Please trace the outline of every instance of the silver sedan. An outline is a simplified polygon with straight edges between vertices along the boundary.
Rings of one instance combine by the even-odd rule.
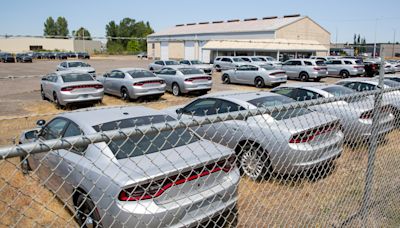
[[[206,93],[212,88],[212,77],[206,74],[201,70],[196,68],[190,67],[165,67],[156,75],[165,80],[167,85],[166,90],[171,91],[173,95],[178,96],[183,93],[195,92]]]
[[[372,132],[372,127],[373,111],[374,105],[373,100],[367,97],[362,99],[345,100],[336,102],[317,105],[310,107],[313,110],[323,113],[336,116],[340,119],[343,126],[343,130],[347,141],[360,141],[369,139]],[[272,92],[286,96],[299,101],[312,100],[314,99],[336,97],[354,94],[355,92],[343,86],[315,83],[295,83],[277,87]],[[393,129],[394,117],[391,106],[383,106],[379,121],[379,134],[383,136],[390,132]]]
[[[104,86],[104,92],[111,95],[120,96],[124,100],[137,99],[141,97],[153,97],[158,98],[162,96],[165,92],[166,85],[164,80],[158,77],[151,72],[147,70],[139,68],[119,68],[112,71],[103,75],[103,77],[99,77],[98,81],[102,82]]]
[[[68,150],[63,149],[29,155],[23,159],[24,167],[34,171],[39,178],[64,204],[72,213],[81,227],[127,227],[165,227],[191,227],[203,222],[215,224],[219,227],[237,222],[236,217],[237,190],[239,179],[239,172],[235,165],[235,157],[231,149],[203,139],[188,129],[176,129],[153,133],[143,133],[143,135],[132,135],[127,139],[112,139],[108,142],[102,142],[82,147],[76,146]],[[94,134],[101,131],[148,126],[159,123],[167,123],[175,120],[164,113],[144,107],[117,107],[109,109],[93,109],[82,112],[63,113],[53,119],[36,134],[35,130],[23,134],[21,143],[35,141],[34,134],[40,140],[62,140],[69,137]]]
[[[328,115],[318,113],[305,108],[294,108],[286,110],[278,111],[250,117],[239,120],[232,120],[194,128],[197,133],[210,140],[227,146],[235,150],[238,156],[238,166],[243,173],[255,180],[262,179],[273,172],[283,174],[293,174],[306,171],[324,164],[328,164],[341,155],[342,149],[343,134],[340,129],[340,124],[338,118]],[[165,110],[181,119],[202,119],[207,117],[232,113],[242,110],[253,110],[259,107],[271,107],[296,102],[284,96],[267,92],[221,92],[200,97],[182,108]]]
[[[74,103],[94,103],[101,102],[103,98],[104,90],[103,85],[99,82],[95,80],[92,76],[87,73],[76,72],[72,71],[60,71],[45,76],[41,79],[41,83],[40,87],[41,95],[43,100],[49,100],[54,102],[58,107],[62,107]]]
[[[224,71],[222,77],[222,81],[227,84],[230,83],[247,84],[254,85],[259,88],[265,87],[266,85],[271,86],[275,86],[287,82],[287,76],[285,71],[276,69],[272,66],[266,65],[262,65],[258,66],[248,64],[250,65],[242,65],[234,69]]]

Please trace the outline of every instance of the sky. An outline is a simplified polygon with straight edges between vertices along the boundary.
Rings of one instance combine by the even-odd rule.
[[[0,35],[10,34],[15,35],[43,35],[43,24],[47,17],[51,16],[55,18],[62,16],[67,19],[69,26],[69,31],[76,30],[82,26],[88,29],[92,35],[101,37],[105,36],[105,25],[112,20],[118,22],[125,17],[129,17],[139,21],[149,21],[155,32],[179,24],[206,21],[253,18],[259,18],[269,16],[280,16],[290,14],[299,14],[308,16],[325,28],[331,33],[331,42],[352,42],[355,33],[360,34],[369,43],[374,42],[376,36],[376,42],[393,42],[395,36],[395,41],[400,42],[400,15],[398,11],[400,7],[400,0],[283,0],[258,0],[229,0],[205,0],[199,1],[167,0],[140,1],[132,0],[115,0],[111,1],[93,0],[70,0],[66,1],[44,0],[14,0],[2,2],[0,10]]]

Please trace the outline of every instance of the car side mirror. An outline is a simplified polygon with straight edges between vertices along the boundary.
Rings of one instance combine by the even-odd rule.
[[[25,133],[25,139],[29,140],[38,138],[39,135],[39,131],[37,130],[32,130]]]
[[[183,114],[184,109],[182,108],[178,108],[176,111],[177,114]]]
[[[39,119],[36,123],[37,126],[42,127],[46,124],[46,121],[42,119],[40,121]]]

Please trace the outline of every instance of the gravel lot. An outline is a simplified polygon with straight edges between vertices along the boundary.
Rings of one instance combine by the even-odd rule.
[[[42,113],[38,107],[42,106],[46,106],[45,111],[55,111],[57,109],[49,107],[49,102],[41,101],[39,90],[40,86],[40,77],[48,73],[55,71],[56,65],[62,61],[37,60],[32,63],[18,63],[0,64],[0,78],[9,77],[14,77],[17,79],[0,79],[0,117],[24,115],[32,113],[32,109],[37,110],[33,113]],[[112,56],[110,57],[95,57],[87,61],[90,64],[95,68],[97,73],[101,74],[110,70],[121,67],[137,67],[146,68],[150,61],[146,60],[140,60],[133,56]],[[167,93],[158,101],[147,103],[151,106],[157,108],[157,103],[159,103],[161,108],[165,106],[184,104],[196,96],[191,95],[177,98]],[[212,91],[237,90],[257,90],[255,87],[242,85],[226,85],[221,83],[220,74],[214,72],[214,85]],[[104,105],[117,105],[122,103],[118,98],[106,95],[104,99]],[[333,78],[327,78],[322,81],[332,83],[339,79]],[[17,78],[26,76],[35,76],[30,78]],[[146,103],[138,103],[142,105],[148,105]],[[131,102],[132,105],[139,102]],[[287,83],[292,83],[296,81],[290,81]],[[269,90],[268,87],[263,90]]]

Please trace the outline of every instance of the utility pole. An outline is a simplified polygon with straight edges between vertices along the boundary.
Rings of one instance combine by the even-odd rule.
[[[376,32],[378,19],[376,17],[375,21],[374,36],[374,43],[373,54],[373,58],[377,57],[376,56]]]
[[[393,40],[393,44],[392,55],[392,59],[395,55],[395,45],[396,41],[395,43],[396,37],[396,29],[393,29],[394,33]]]

